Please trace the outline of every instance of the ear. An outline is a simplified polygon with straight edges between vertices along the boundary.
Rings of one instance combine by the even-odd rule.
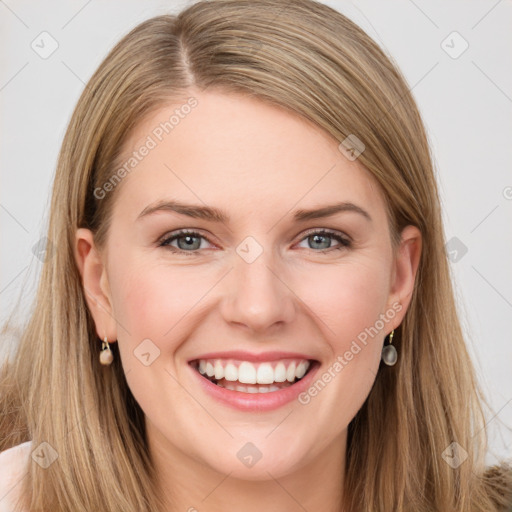
[[[395,315],[393,329],[399,326],[402,321],[409,306],[412,297],[416,275],[420,259],[422,247],[422,240],[421,233],[417,227],[412,225],[408,225],[402,230],[400,244],[397,250],[393,265],[390,292],[388,300],[388,308],[391,308],[394,303],[401,303],[402,309]]]
[[[94,235],[89,229],[83,228],[79,228],[76,232],[74,249],[76,262],[82,279],[82,284],[86,301],[94,320],[98,337],[102,340],[107,336],[109,343],[117,341],[117,330],[113,310],[110,290],[105,266],[100,253],[96,247],[94,241]]]

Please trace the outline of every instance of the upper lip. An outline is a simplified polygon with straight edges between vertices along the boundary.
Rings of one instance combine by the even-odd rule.
[[[222,351],[217,352],[210,352],[193,358],[188,361],[190,364],[190,362],[202,359],[232,359],[257,362],[272,361],[291,358],[296,359],[314,360],[309,356],[301,353],[280,351],[270,351],[258,353],[253,353],[245,351]]]

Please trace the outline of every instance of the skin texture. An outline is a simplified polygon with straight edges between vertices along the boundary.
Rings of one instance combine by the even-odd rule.
[[[192,90],[182,101],[193,94],[199,104],[117,185],[111,228],[104,251],[97,250],[91,231],[81,228],[76,233],[76,257],[99,338],[117,341],[128,385],[146,416],[150,452],[171,510],[226,511],[259,511],[340,510],[347,426],[364,403],[378,371],[384,337],[401,323],[411,297],[421,249],[421,233],[413,226],[405,227],[396,259],[393,254],[383,195],[372,175],[356,160],[351,162],[338,149],[338,143],[315,125],[285,110],[242,95]],[[206,396],[187,361],[207,352],[228,350],[301,352],[322,363],[318,375],[326,371],[366,327],[374,326],[379,315],[393,309],[393,304],[402,306],[375,337],[306,405],[294,401],[270,412],[239,412]],[[136,220],[143,209],[162,198],[221,208],[230,217],[227,223],[191,218],[168,211],[160,211]],[[315,208],[349,200],[367,211],[372,220],[351,211],[299,223],[292,219],[295,210]],[[137,127],[123,148],[127,156],[140,147],[158,124],[170,118],[177,103],[158,110]],[[177,254],[157,244],[159,239],[181,228],[193,229],[207,238],[194,239],[192,251],[183,237],[170,243],[176,249],[196,254]],[[247,263],[235,250],[250,235],[264,251],[253,263]],[[149,367],[142,364],[133,352],[145,338],[161,351]],[[236,453],[249,441],[263,454],[252,468],[241,463]],[[333,230],[353,242],[349,248],[330,236],[317,240],[305,231],[315,228]]]

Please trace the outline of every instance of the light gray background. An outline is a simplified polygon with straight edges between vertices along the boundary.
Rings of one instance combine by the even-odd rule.
[[[325,2],[350,17],[391,54],[406,78],[420,107],[430,138],[441,191],[447,240],[461,317],[481,384],[494,409],[488,416],[492,452],[488,456],[488,463],[495,462],[495,455],[511,457],[512,453],[512,195],[512,30],[512,1],[396,1],[360,0],[356,2],[330,0]],[[113,44],[139,22],[154,15],[177,11],[189,3],[185,1],[56,1],[0,0],[0,86],[1,132],[0,167],[0,322],[4,319],[22,292],[22,313],[27,314],[41,265],[32,248],[45,234],[51,185],[61,141],[72,111],[85,84]],[[41,52],[51,50],[52,38],[59,46],[48,58],[42,58],[32,47]],[[470,46],[458,56],[465,44]]]

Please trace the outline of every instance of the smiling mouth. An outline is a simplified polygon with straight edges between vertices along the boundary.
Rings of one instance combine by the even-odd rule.
[[[304,359],[283,359],[277,361],[254,363],[248,361],[213,359],[198,359],[190,362],[191,366],[204,378],[216,385],[229,390],[244,393],[272,393],[293,386],[308,374],[317,361]]]

